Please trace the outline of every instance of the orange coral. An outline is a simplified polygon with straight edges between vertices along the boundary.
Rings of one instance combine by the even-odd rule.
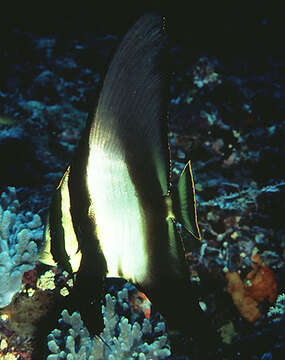
[[[150,317],[151,311],[151,302],[143,292],[137,291],[137,293],[130,297],[130,304],[136,312],[138,312],[142,311],[147,319],[151,318]]]
[[[248,280],[246,283],[246,288],[247,294],[259,303],[263,301],[267,298],[271,304],[276,300],[277,292],[277,285],[274,273],[271,269],[266,266],[258,254],[256,254],[251,257],[253,270],[247,274],[246,279]]]
[[[243,317],[250,322],[254,322],[260,318],[261,314],[258,307],[258,304],[267,298],[271,304],[275,301],[277,294],[277,285],[274,272],[266,266],[258,254],[255,254],[251,256],[253,270],[247,274],[245,281],[241,281],[240,275],[236,272],[227,272],[225,276],[228,282],[227,291],[232,296],[233,302]]]
[[[246,294],[246,291],[244,283],[241,279],[239,274],[236,272],[227,272],[225,276],[228,282],[227,291],[231,294],[233,302],[238,309],[240,313],[244,318],[250,322],[254,322],[260,318],[261,314],[258,308],[258,303],[256,301]]]

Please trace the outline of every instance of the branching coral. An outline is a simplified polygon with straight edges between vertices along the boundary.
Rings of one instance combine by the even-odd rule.
[[[125,288],[117,293],[117,298],[113,297],[108,293],[105,298],[107,304],[102,307],[105,327],[100,337],[91,338],[78,313],[69,314],[66,309],[62,312],[62,316],[59,321],[60,329],[53,330],[48,339],[48,347],[51,354],[46,358],[49,360],[68,359],[89,360],[105,360],[136,359],[140,360],[153,359],[166,359],[171,354],[167,342],[167,337],[165,333],[165,324],[161,321],[157,322],[154,327],[146,317],[141,325],[137,320],[133,322],[124,316],[120,317],[116,311],[116,307],[119,305],[122,311],[127,313],[131,307],[128,301],[128,290]]]
[[[278,295],[275,305],[270,307],[270,308],[267,314],[268,318],[270,318],[273,322],[277,322],[283,319],[284,321],[285,317],[285,293],[281,293],[283,294]]]
[[[43,228],[39,215],[28,212],[24,214],[20,212],[20,206],[16,196],[16,192],[14,188],[8,187],[8,193],[2,193],[0,200],[0,280],[0,307],[4,307],[10,304],[13,297],[21,288],[23,273],[30,270],[35,266],[35,262],[37,258],[37,242],[42,238]]]
[[[193,84],[199,88],[202,88],[206,86],[210,87],[221,83],[222,81],[218,73],[216,71],[215,73],[215,68],[218,63],[216,59],[210,59],[206,57],[200,57],[193,71]]]
[[[266,299],[266,297],[271,304],[275,301],[277,293],[277,283],[273,271],[266,266],[258,254],[253,254],[251,258],[253,270],[247,274],[245,281],[242,280],[237,272],[226,272],[226,278],[228,282],[227,290],[231,295],[234,303],[243,317],[250,322],[254,322],[261,318],[261,314],[258,307],[258,304]]]

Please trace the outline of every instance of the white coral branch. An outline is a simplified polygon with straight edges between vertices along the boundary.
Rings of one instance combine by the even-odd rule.
[[[275,305],[270,307],[269,312],[268,310],[267,317],[270,318],[273,322],[277,322],[285,318],[285,293],[283,293],[278,295]]]
[[[37,242],[42,238],[43,232],[43,227],[39,215],[28,212],[24,214],[20,212],[20,206],[16,196],[15,188],[9,187],[8,194],[2,193],[0,200],[0,288],[0,308],[9,305],[13,297],[21,288],[23,273],[34,268],[38,253]]]
[[[48,338],[48,346],[50,353],[46,360],[55,360],[64,359],[71,360],[75,359],[86,360],[130,360],[134,359],[141,360],[150,360],[165,359],[170,356],[170,351],[167,345],[167,335],[156,335],[164,331],[165,333],[165,326],[163,322],[159,322],[154,329],[148,319],[144,319],[142,326],[137,322],[131,324],[127,318],[123,317],[119,318],[118,314],[114,311],[117,303],[123,308],[129,307],[128,300],[128,292],[126,288],[118,293],[117,298],[113,297],[109,294],[105,295],[106,305],[102,306],[105,328],[99,337],[91,338],[78,313],[69,314],[67,310],[63,311],[59,322],[64,325],[62,330],[54,329]],[[150,344],[144,340],[145,335],[149,335],[153,333],[153,342]],[[66,335],[66,325],[71,326]],[[116,330],[118,333],[116,337]]]

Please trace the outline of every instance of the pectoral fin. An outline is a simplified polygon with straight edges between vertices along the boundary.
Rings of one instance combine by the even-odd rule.
[[[186,229],[189,233],[193,235],[196,239],[201,240],[200,230],[199,229],[197,219],[194,183],[192,174],[190,160],[183,170],[180,176],[177,186],[173,195],[174,203],[174,209],[175,217]]]
[[[180,260],[184,258],[184,252],[185,254],[183,242],[180,235],[177,230],[176,226],[175,221],[173,218],[169,217],[167,220],[168,228],[169,246],[169,250],[172,256],[172,259],[177,259],[179,263],[177,267],[181,266],[182,261]]]
[[[52,254],[51,253],[51,242],[49,224],[49,220],[48,222],[45,231],[44,243],[43,244],[39,252],[38,259],[40,262],[46,265],[52,266],[56,266],[57,265],[53,258]]]

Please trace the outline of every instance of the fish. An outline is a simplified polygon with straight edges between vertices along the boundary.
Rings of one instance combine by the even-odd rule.
[[[173,185],[171,177],[171,158],[168,135],[168,108],[170,93],[171,68],[169,58],[169,45],[165,17],[149,12],[138,19],[124,37],[114,55],[107,71],[94,109],[89,115],[86,126],[73,159],[57,187],[51,203],[45,234],[45,241],[40,253],[39,261],[52,266],[59,266],[74,275],[75,281],[71,296],[87,327],[92,334],[99,334],[104,327],[101,311],[101,302],[104,296],[106,279],[122,278],[130,282],[151,301],[153,307],[163,315],[168,325],[189,334],[198,332],[201,338],[209,326],[199,305],[198,298],[190,281],[188,267],[185,257],[185,245],[189,248],[200,246],[201,238],[197,217],[194,184],[190,160],[186,165],[179,178],[177,186]],[[177,227],[178,221],[190,235],[186,240],[182,238]]]

